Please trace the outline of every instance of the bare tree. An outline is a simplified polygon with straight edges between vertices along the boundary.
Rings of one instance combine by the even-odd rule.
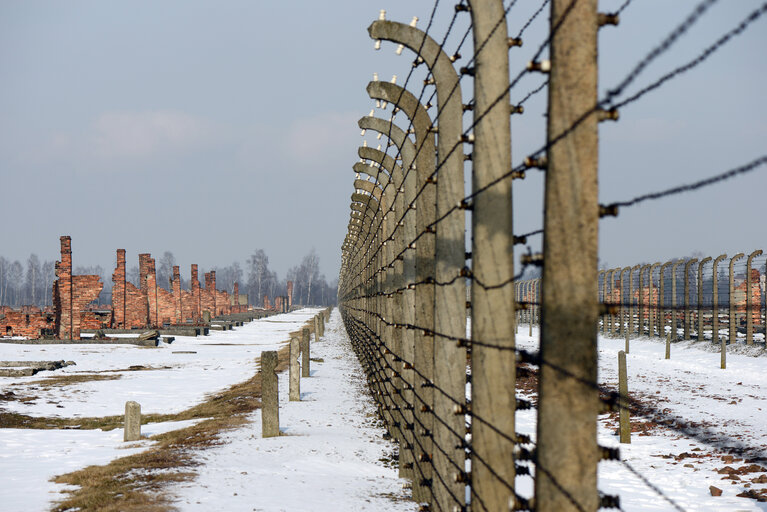
[[[248,277],[248,284],[253,294],[254,292],[257,299],[253,302],[257,305],[263,305],[262,300],[262,293],[264,282],[268,276],[269,271],[268,266],[269,262],[268,257],[262,249],[258,249],[247,259]]]
[[[26,288],[25,299],[31,304],[37,305],[37,289],[41,271],[39,259],[36,254],[31,254],[27,261],[26,284]]]
[[[8,277],[13,291],[13,297],[10,305],[15,307],[20,306],[22,301],[23,281],[24,272],[22,264],[17,260],[11,264]]]
[[[309,254],[304,257],[301,264],[301,268],[305,277],[307,284],[307,295],[306,304],[311,304],[311,298],[312,284],[319,276],[319,258],[314,248],[312,248]]]
[[[172,252],[168,251],[165,251],[159,261],[159,265],[157,269],[157,282],[159,286],[169,291],[171,290],[170,281],[173,275],[173,268],[176,264],[176,260]]]

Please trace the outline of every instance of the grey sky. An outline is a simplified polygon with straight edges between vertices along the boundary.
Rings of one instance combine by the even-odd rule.
[[[255,248],[264,248],[280,277],[314,246],[328,280],[336,276],[347,222],[357,146],[362,142],[355,121],[373,107],[364,90],[374,71],[387,80],[397,73],[400,85],[410,69],[411,53],[397,57],[390,43],[376,53],[365,29],[384,7],[390,19],[407,22],[417,14],[424,29],[433,3],[400,0],[315,2],[211,1],[5,1],[0,1],[0,202],[2,255],[21,260],[33,251],[45,260],[58,256],[58,235],[72,235],[75,264],[112,266],[115,248],[125,248],[132,263],[139,252],[173,251],[186,277],[190,262],[208,267],[244,260]],[[622,111],[620,122],[601,124],[600,198],[604,203],[716,174],[767,153],[767,60],[767,19],[762,19],[704,64]],[[686,255],[696,250],[711,254],[764,247],[767,237],[764,213],[767,168],[702,192],[638,206],[601,223],[601,257],[613,266]],[[600,90],[614,85],[698,3],[691,1],[635,0],[623,14],[621,26],[603,28],[600,38]],[[691,58],[732,27],[761,1],[720,1],[675,47],[638,77],[634,90]],[[513,117],[513,163],[517,163],[544,142],[545,93],[529,101],[525,115]],[[515,229],[519,234],[542,227],[542,174],[514,183]],[[547,11],[525,32],[525,47],[510,51],[513,72],[521,68],[543,39]],[[509,19],[509,31],[515,35],[540,1],[519,0]],[[440,42],[453,12],[453,3],[441,1],[431,32]],[[468,14],[463,13],[450,34],[445,47],[452,54],[467,26]],[[529,76],[512,91],[512,102],[540,83],[541,76]],[[423,65],[407,86],[417,95],[422,87]],[[599,2],[603,11],[614,10],[622,1]],[[470,98],[470,81],[464,80],[464,102]],[[471,36],[460,53],[471,55]]]

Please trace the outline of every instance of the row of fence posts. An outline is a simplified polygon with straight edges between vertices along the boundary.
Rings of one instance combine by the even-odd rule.
[[[744,304],[740,305],[734,300],[736,285],[734,268],[736,260],[745,256],[739,252],[729,261],[729,294],[725,305],[721,307],[718,286],[718,263],[726,258],[726,254],[711,258],[680,260],[599,271],[599,300],[605,305],[600,324],[601,333],[606,336],[645,335],[663,337],[669,332],[673,341],[694,338],[705,341],[707,329],[712,342],[717,343],[723,338],[732,343],[736,340],[741,319],[745,320],[745,341],[748,346],[753,344],[757,324],[767,325],[767,308],[763,308],[763,301],[767,296],[754,279],[752,259],[762,254],[762,250],[755,250],[746,259]],[[531,324],[539,322],[539,308],[541,279],[531,279],[515,283],[517,300],[528,305],[525,309],[518,311],[518,322]],[[704,300],[704,265],[713,260],[711,279],[712,290],[709,305]],[[683,285],[683,300],[678,304],[678,283],[681,278]],[[691,282],[697,280],[697,294],[691,293]],[[726,325],[728,334],[722,337],[719,325]],[[694,276],[691,269],[697,262],[697,271]],[[667,289],[667,277],[670,278],[671,290]],[[683,266],[683,272],[677,274],[677,267]]]
[[[404,128],[389,120],[368,116],[359,121],[360,129],[380,132],[397,151],[396,157],[365,146],[359,148],[348,232],[342,247],[342,264],[339,277],[339,307],[355,351],[363,365],[380,414],[394,440],[399,443],[400,473],[412,480],[413,498],[428,510],[488,510],[591,511],[613,498],[597,492],[596,467],[604,452],[595,442],[599,398],[596,384],[597,266],[597,121],[616,117],[594,108],[597,95],[597,34],[600,24],[595,1],[551,0],[550,62],[531,62],[527,68],[549,74],[548,154],[530,159],[528,167],[546,170],[544,255],[531,255],[522,262],[543,266],[540,308],[525,310],[536,316],[540,310],[541,338],[539,390],[537,445],[515,431],[517,358],[525,355],[515,348],[515,303],[511,190],[512,178],[524,178],[524,172],[511,173],[508,51],[522,42],[510,40],[501,0],[470,0],[462,7],[471,14],[475,52],[471,66],[460,73],[473,76],[475,96],[469,105],[463,105],[459,75],[439,43],[413,25],[386,21],[384,14],[367,29],[372,39],[392,42],[415,52],[416,63],[428,66],[428,83],[435,85],[438,125],[418,98],[399,85],[375,80],[366,87],[371,99],[389,104],[408,118]],[[535,462],[535,497],[528,501],[515,493],[515,475],[531,472],[525,461]],[[472,198],[464,198],[464,160],[472,160]],[[473,111],[473,138],[463,134],[463,111]],[[465,213],[471,214],[472,238],[470,254],[465,252]],[[470,155],[463,156],[463,144],[474,144]],[[471,310],[471,333],[467,336],[467,309]],[[470,400],[466,398],[467,382],[471,383]],[[464,289],[470,281],[469,302]],[[467,354],[472,372],[467,376]]]
[[[312,319],[312,327],[303,327],[299,333],[292,333],[289,345],[289,401],[300,401],[300,379],[310,377],[310,339],[313,332],[316,342],[324,336],[325,328],[325,323],[329,321],[331,308],[327,308],[316,315]],[[261,367],[260,371],[261,383],[262,437],[275,437],[280,435],[279,410],[279,391],[277,369],[279,362],[278,351],[263,351],[261,355]],[[141,439],[141,408],[139,402],[129,401],[125,405],[124,428],[124,441],[137,441]]]

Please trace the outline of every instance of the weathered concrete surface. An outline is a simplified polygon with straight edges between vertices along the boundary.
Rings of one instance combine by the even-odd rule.
[[[290,341],[290,351],[289,374],[289,401],[300,401],[300,365],[298,360],[300,353],[300,340],[296,337],[292,337]]]
[[[141,408],[139,403],[134,401],[128,401],[125,405],[124,439],[124,441],[136,441],[141,439]]]
[[[310,377],[310,329],[306,328],[302,328],[302,335],[300,347],[302,356],[301,367],[301,377]]]
[[[279,409],[278,386],[278,379],[275,370],[278,363],[278,353],[275,351],[266,351],[261,354],[261,380],[262,402],[262,437],[272,437],[279,436]]]

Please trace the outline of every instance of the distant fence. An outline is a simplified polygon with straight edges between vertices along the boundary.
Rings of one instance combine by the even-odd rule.
[[[756,341],[764,342],[767,309],[765,305],[765,264],[767,260],[760,249],[749,253],[723,254],[713,257],[688,258],[598,271],[599,299],[604,305],[600,322],[601,332],[606,335],[621,336],[665,336],[670,333],[673,340],[692,339],[717,343],[723,339],[728,343],[743,342],[749,346]],[[521,304],[530,304],[529,310],[520,310],[517,314],[518,321],[524,323],[534,322],[537,305],[540,301],[540,279],[528,279],[515,283],[517,301]]]
[[[386,21],[385,12],[367,29],[377,48],[388,40],[416,56],[402,85],[375,79],[367,85],[367,94],[383,108],[392,104],[393,112],[384,119],[371,114],[358,120],[359,127],[385,137],[380,147],[360,146],[339,280],[339,307],[354,348],[364,366],[382,418],[399,446],[400,472],[412,480],[413,494],[424,510],[500,510],[579,511],[618,506],[618,498],[598,493],[596,476],[599,460],[621,458],[616,450],[603,449],[596,444],[596,417],[603,405],[620,406],[616,395],[600,399],[597,381],[596,340],[600,314],[632,296],[621,283],[617,300],[611,300],[613,271],[604,279],[597,269],[597,235],[599,219],[641,202],[695,190],[767,164],[767,155],[712,178],[622,202],[600,205],[597,200],[598,122],[618,120],[618,111],[696,66],[767,11],[767,3],[694,59],[629,96],[625,91],[642,69],[664,52],[695,23],[712,2],[704,2],[601,100],[597,91],[597,33],[600,26],[615,24],[630,0],[613,13],[598,13],[596,0],[544,0],[514,37],[509,37],[506,16],[516,1],[476,0],[458,3],[444,38],[428,35],[440,0],[436,0],[424,32],[416,27],[417,18],[409,24]],[[516,166],[511,166],[510,115],[524,113],[524,102],[546,88],[548,92],[547,143]],[[512,224],[511,185],[533,168],[545,172],[545,210],[542,230],[514,235]],[[532,405],[515,397],[517,361],[540,366],[536,444],[515,430],[515,410]],[[509,73],[508,52],[522,45],[522,35],[549,5],[551,29],[524,69]],[[520,312],[541,323],[540,353],[532,353],[515,347],[515,319]],[[514,273],[513,246],[542,234],[546,253],[524,255],[518,276]],[[472,22],[453,54],[444,47],[458,17],[468,12]],[[541,266],[544,279],[531,283],[533,295],[523,296],[518,280],[527,266]],[[529,500],[515,492],[515,476],[528,473],[535,478],[535,496]],[[526,94],[511,94],[522,77],[539,73],[544,79]],[[425,65],[428,73],[418,96],[407,90],[415,69]],[[475,49],[457,70],[454,66],[471,31]],[[464,162],[471,161],[471,194],[464,193]],[[462,79],[472,77],[474,97],[464,102]],[[471,249],[466,251],[465,216],[471,219]],[[642,325],[656,325],[631,305]],[[653,492],[672,503],[656,486],[643,479]],[[670,421],[679,430],[694,437],[695,431]],[[625,284],[648,275],[636,270]],[[467,311],[471,311],[471,329],[467,334]],[[659,270],[652,266],[647,284]],[[547,49],[551,60],[541,59]],[[474,117],[465,123],[464,112]]]

